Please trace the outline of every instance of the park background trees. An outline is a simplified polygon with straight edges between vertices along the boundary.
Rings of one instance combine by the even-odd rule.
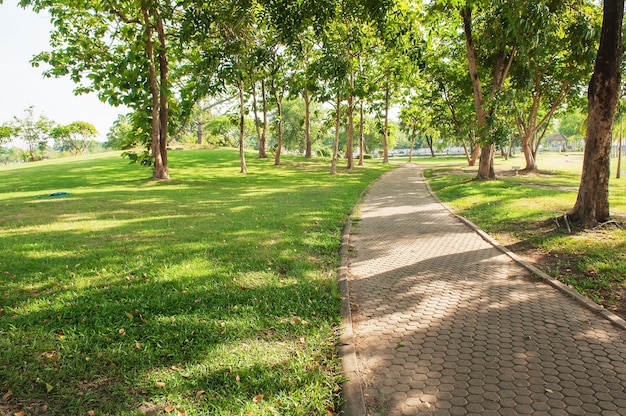
[[[537,154],[542,137],[553,129],[555,116],[564,120],[585,105],[584,92],[597,50],[601,7],[589,1],[514,3],[502,1],[441,1],[424,4],[405,0],[363,2],[351,1],[298,2],[261,0],[205,2],[187,0],[174,4],[157,0],[98,2],[83,3],[72,0],[22,0],[21,5],[47,11],[54,21],[50,50],[34,57],[33,64],[47,66],[44,73],[49,76],[70,76],[77,84],[77,92],[96,91],[102,100],[132,109],[123,126],[115,125],[117,137],[111,137],[118,147],[144,146],[144,151],[127,150],[126,154],[134,160],[152,166],[154,179],[168,179],[167,146],[190,138],[192,126],[196,128],[199,143],[209,123],[219,124],[230,133],[215,144],[239,145],[242,169],[245,173],[245,148],[254,147],[263,158],[268,147],[277,166],[284,150],[298,151],[311,158],[315,146],[320,154],[333,153],[331,171],[335,173],[341,157],[349,170],[356,166],[353,157],[357,148],[361,166],[365,149],[382,151],[384,163],[388,162],[391,129],[389,125],[390,111],[403,115],[402,124],[415,142],[428,144],[434,154],[436,148],[462,147],[471,166],[479,159],[477,179],[494,179],[493,158],[497,149],[508,155],[517,142],[525,155],[526,171],[537,171]],[[220,96],[232,99],[222,115],[211,114],[201,105]],[[366,125],[376,119],[375,136],[366,137]],[[237,137],[229,136],[237,126]]]

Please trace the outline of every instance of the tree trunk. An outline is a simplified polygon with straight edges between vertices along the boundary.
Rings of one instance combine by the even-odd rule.
[[[477,179],[495,179],[495,173],[493,165],[493,159],[495,152],[495,144],[486,144],[481,147],[481,154],[479,160],[479,168],[478,172]]]
[[[612,128],[620,93],[621,81],[620,67],[622,55],[621,33],[624,8],[624,0],[605,0],[603,8],[603,20],[599,46],[593,75],[590,82],[588,93],[588,117],[582,175],[577,200],[572,210],[569,214],[574,222],[578,223],[585,228],[590,228],[600,223],[610,220],[609,205],[609,188],[611,137]]]
[[[389,100],[390,90],[389,81],[387,78],[385,88],[385,111],[384,116],[383,139],[383,163],[389,163],[389,159],[388,152],[389,152],[388,145],[388,127],[389,105]]]
[[[348,110],[347,141],[346,148],[347,166],[346,166],[348,170],[353,169],[354,167],[353,146],[354,148],[354,96],[353,92],[354,86],[354,72],[351,72],[349,81],[350,89],[348,96]]]
[[[432,157],[434,158],[435,157],[435,153],[433,147],[433,140],[432,136],[426,135],[425,134],[427,144],[430,150],[431,156]]]
[[[197,143],[198,145],[202,145],[203,143],[203,124],[202,115],[200,115],[200,118],[198,122],[197,123]]]
[[[240,164],[241,168],[240,173],[247,174],[247,169],[245,157],[245,131],[244,127],[245,113],[244,90],[244,86],[243,81],[240,81],[238,86],[239,88],[240,120],[239,121],[239,144]]]
[[[338,93],[336,101],[336,111],[335,128],[335,132],[333,150],[330,173],[331,175],[335,175],[337,172],[338,154],[339,132],[341,118],[340,107],[341,101]]]
[[[280,161],[281,153],[283,142],[283,131],[282,108],[282,103],[279,99],[278,94],[275,90],[275,96],[277,109],[278,125],[278,142],[275,153],[275,165],[280,165]]]
[[[144,29],[146,40],[146,51],[149,64],[149,84],[152,102],[151,115],[151,153],[154,159],[153,174],[153,179],[163,179],[167,178],[167,171],[162,158],[160,142],[161,135],[159,130],[161,125],[159,118],[159,109],[160,99],[159,88],[156,71],[155,58],[152,37],[152,28],[147,8],[142,4],[141,10],[144,21]]]
[[[533,149],[534,147],[532,141],[528,137],[522,139],[522,149],[525,159],[526,165],[523,170],[526,172],[534,172],[538,170],[536,162],[535,153]]]
[[[253,82],[252,85],[253,110],[254,116],[254,120],[257,137],[257,142],[259,149],[259,158],[260,156],[261,131],[259,120],[260,122],[258,115],[258,109],[256,93],[256,82]]]
[[[412,130],[410,142],[409,159],[408,162],[411,163],[412,163],[413,153],[415,140],[417,127],[417,123],[414,122],[412,128]]]
[[[263,125],[261,134],[261,138],[259,141],[258,158],[267,158],[266,149],[266,140],[267,134],[268,118],[267,97],[265,85],[265,81],[264,78],[261,82],[261,90],[263,105]]]
[[[623,133],[623,114],[620,120],[620,130],[618,148],[618,155],[617,168],[616,179],[620,179],[621,177],[621,167],[622,155]]]
[[[310,98],[308,89],[305,88],[304,92],[305,112],[305,137],[306,143],[305,158],[312,158],[312,145],[310,123]]]
[[[358,166],[364,166],[364,107],[362,99],[360,105],[360,109],[359,132],[359,159]]]
[[[483,141],[487,141],[487,120],[484,107],[481,83],[477,67],[474,44],[473,44],[471,20],[471,8],[467,7],[461,10],[461,15],[463,19],[466,42],[466,50],[468,57],[468,64],[470,76],[472,82],[475,107],[479,132],[479,136]],[[491,144],[484,144],[482,148],[477,179],[495,179],[495,174],[492,161],[493,151]]]
[[[167,58],[166,41],[162,19],[157,10],[153,9],[153,15],[155,19],[157,34],[159,41],[159,64],[160,82],[159,97],[160,101],[159,116],[160,125],[159,127],[161,164],[162,163],[157,179],[170,179],[168,168],[168,157],[167,152],[169,113],[169,67]]]

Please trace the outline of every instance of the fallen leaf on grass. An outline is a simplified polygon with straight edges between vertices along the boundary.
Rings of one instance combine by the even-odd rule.
[[[170,413],[175,410],[175,407],[170,405],[164,408],[164,410],[166,413]]]
[[[253,398],[253,402],[256,403],[262,402],[264,398],[264,395],[260,394],[262,395],[258,395]]]
[[[20,410],[22,411],[19,411],[15,413],[14,412],[14,416],[26,416],[26,414],[24,410]]]
[[[167,385],[163,382],[156,382],[156,386],[160,388],[163,388]]]
[[[43,357],[49,359],[55,360],[59,360],[60,359],[60,355],[56,353],[52,352],[45,352],[40,355]]]
[[[7,391],[2,397],[2,401],[6,402],[6,401],[10,400],[9,399],[12,395],[12,390]]]
[[[202,398],[203,396],[206,392],[203,390],[199,390],[201,391],[196,392],[196,397],[198,398]]]
[[[95,411],[93,410],[89,410],[87,413],[88,416],[95,416]]]
[[[50,385],[49,383],[45,383],[46,388],[46,392],[49,393],[54,389],[54,386]]]
[[[178,415],[181,416],[186,416],[187,413],[186,412],[184,409],[177,409],[178,411]]]

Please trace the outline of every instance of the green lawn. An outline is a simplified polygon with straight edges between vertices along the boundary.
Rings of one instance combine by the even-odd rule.
[[[237,151],[227,150],[170,151],[171,182],[150,181],[150,169],[129,165],[118,153],[0,168],[0,412],[55,415],[151,415],[162,414],[261,415],[327,415],[336,411],[342,382],[336,350],[341,305],[335,282],[341,229],[355,201],[368,184],[390,167],[371,160],[367,167],[329,176],[329,160],[283,157],[284,165],[275,168],[272,161],[248,157],[249,175],[239,175]],[[70,197],[51,199],[38,197],[61,191],[70,193]]]
[[[541,170],[539,174],[512,176],[511,166],[524,166],[523,158],[519,157],[508,161],[498,158],[496,163],[497,181],[474,181],[476,169],[463,164],[440,164],[427,168],[425,173],[435,193],[457,213],[467,218],[515,251],[523,253],[532,253],[532,257],[545,272],[572,286],[592,299],[626,318],[626,232],[624,225],[626,218],[626,171],[619,180],[612,174],[610,185],[610,207],[614,218],[622,223],[622,229],[612,226],[585,231],[575,229],[569,234],[562,218],[557,225],[555,218],[560,217],[572,208],[576,199],[582,163],[582,154],[545,154],[539,156],[538,163]]]

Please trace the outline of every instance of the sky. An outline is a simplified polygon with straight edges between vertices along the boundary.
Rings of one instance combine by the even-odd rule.
[[[119,114],[127,113],[126,109],[113,107],[99,101],[95,94],[91,94],[76,96],[73,92],[75,85],[68,77],[60,78],[44,78],[43,73],[44,68],[33,68],[29,62],[35,54],[49,50],[49,34],[51,27],[48,16],[35,14],[31,9],[23,9],[17,5],[17,0],[5,0],[0,7],[0,124],[13,120],[14,116],[21,118],[28,107],[33,106],[35,118],[44,115],[58,124],[67,124],[77,121],[84,121],[93,124],[98,132],[97,140],[106,141],[106,135]]]

